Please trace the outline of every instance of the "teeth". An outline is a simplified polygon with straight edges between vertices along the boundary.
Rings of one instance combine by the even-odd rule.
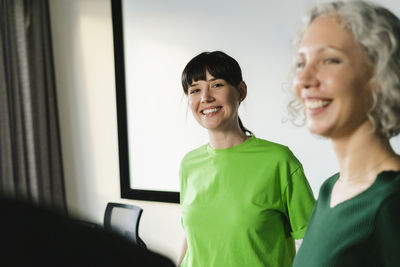
[[[306,100],[305,103],[306,108],[311,109],[316,109],[324,107],[328,105],[331,101],[329,100]]]
[[[213,108],[211,109],[207,109],[202,112],[202,113],[206,115],[211,113],[215,112],[221,108]]]

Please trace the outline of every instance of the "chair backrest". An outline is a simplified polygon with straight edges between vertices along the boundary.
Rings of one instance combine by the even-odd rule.
[[[104,227],[106,230],[110,230],[124,236],[140,246],[145,247],[147,246],[144,243],[140,238],[138,234],[139,224],[142,212],[143,211],[140,207],[132,205],[117,203],[108,203],[105,211],[104,220]]]

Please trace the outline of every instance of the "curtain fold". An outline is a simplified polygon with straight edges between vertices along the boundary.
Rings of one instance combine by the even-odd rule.
[[[52,49],[48,0],[0,0],[0,176],[0,194],[10,197],[22,198],[38,204],[54,208],[62,212],[66,213],[66,205],[58,116]]]

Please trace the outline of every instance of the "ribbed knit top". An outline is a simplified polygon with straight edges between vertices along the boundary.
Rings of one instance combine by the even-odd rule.
[[[294,267],[342,267],[349,266],[354,267],[381,266],[400,266],[400,172],[385,171],[379,174],[376,180],[368,189],[352,198],[330,208],[330,201],[332,189],[339,176],[337,174],[328,179],[322,186],[302,244],[295,258]]]

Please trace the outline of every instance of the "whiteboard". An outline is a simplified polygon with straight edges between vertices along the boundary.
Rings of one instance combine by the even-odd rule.
[[[126,111],[130,185],[133,189],[179,192],[179,169],[180,161],[187,152],[208,142],[207,131],[196,123],[189,110],[186,97],[183,93],[180,81],[182,70],[190,59],[204,51],[221,50],[235,58],[241,66],[244,80],[248,86],[248,96],[239,109],[239,114],[245,126],[259,137],[288,146],[302,163],[313,192],[317,197],[319,188],[324,180],[338,171],[337,163],[329,140],[311,135],[305,127],[297,127],[288,122],[284,122],[287,117],[286,107],[289,97],[287,93],[288,83],[287,78],[291,65],[293,52],[292,41],[300,25],[300,16],[311,4],[319,1],[300,0],[294,1],[285,0],[277,1],[253,0],[249,1],[229,0],[207,0],[203,1],[187,0],[154,0],[150,1],[138,0],[122,0],[123,36],[125,75]],[[394,0],[378,1],[396,13],[400,15],[400,5]],[[400,141],[396,138],[391,141],[399,152]]]

